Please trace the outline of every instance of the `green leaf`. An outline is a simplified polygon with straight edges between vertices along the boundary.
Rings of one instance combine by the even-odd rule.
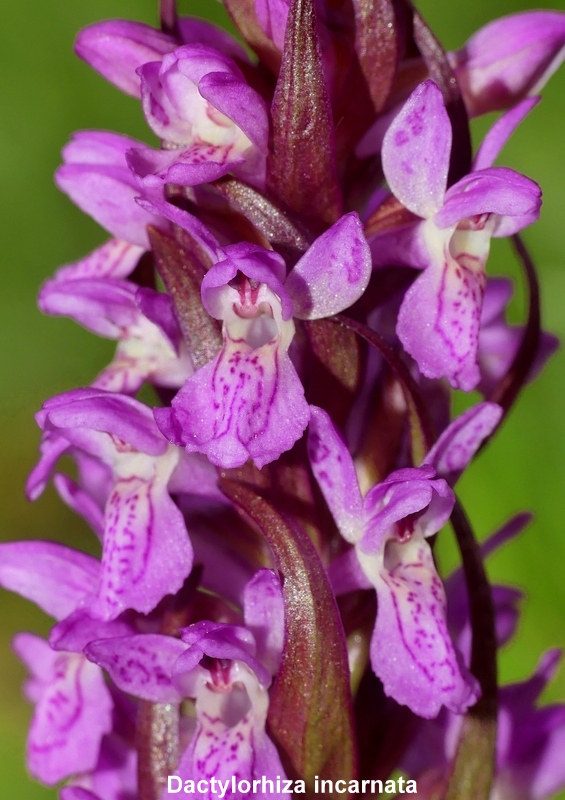
[[[335,324],[345,326],[363,338],[379,351],[389,365],[402,387],[406,403],[411,437],[412,460],[415,465],[420,464],[427,453],[431,448],[435,439],[430,414],[417,385],[404,361],[401,360],[387,340],[361,323],[341,315],[332,318]]]
[[[201,281],[205,273],[205,266],[197,260],[194,253],[182,247],[174,237],[150,226],[148,231],[158,271],[172,300],[180,328],[187,343],[194,366],[198,369],[210,361],[220,351],[222,344],[222,337],[219,324],[207,313],[202,304],[200,290]]]
[[[464,716],[456,753],[452,766],[444,800],[488,800],[494,775],[497,729],[498,692],[497,685],[497,648],[494,606],[491,589],[484,567],[481,551],[473,531],[461,504],[457,500],[452,514],[451,521],[460,550],[468,594],[472,634],[471,671],[479,682],[482,694],[478,701]]]
[[[223,0],[225,7],[234,23],[247,43],[256,53],[263,62],[276,74],[280,68],[281,54],[262,29],[256,17],[254,0]]]
[[[452,185],[470,172],[472,161],[472,146],[468,115],[459,87],[446,53],[441,44],[418,11],[414,8],[413,27],[414,40],[428,69],[429,76],[441,90],[446,108],[453,129],[453,141],[448,179],[448,186]]]
[[[310,243],[314,238],[297,226],[282,209],[254,188],[234,178],[225,177],[213,183],[215,189],[228,199],[231,205],[246,217],[268,241],[274,249],[284,257],[289,266],[293,266],[301,255],[307,250]]]
[[[338,326],[327,319],[303,322],[304,328],[310,344],[312,355],[305,368],[303,381],[308,403],[324,408],[330,415],[335,424],[340,428],[344,425],[351,410],[360,381],[362,362],[360,342],[354,332],[342,326]]]
[[[317,28],[315,0],[292,0],[289,11],[282,62],[271,110],[273,127],[271,147],[268,160],[268,186],[292,211],[314,221],[322,228],[332,224],[341,216],[341,196],[337,175],[332,115],[325,77]]]
[[[400,54],[400,49],[404,37],[399,35],[399,28],[397,24],[394,3],[390,0],[353,0],[356,22],[356,49],[362,73],[365,79],[375,111],[381,112],[389,96],[396,73]]]
[[[282,661],[273,690],[268,718],[271,734],[283,752],[283,763],[293,777],[305,780],[309,795],[313,795],[314,777],[346,781],[355,777],[355,739],[345,637],[336,603],[323,565],[313,544],[301,529],[292,525],[266,500],[245,484],[224,479],[220,483],[222,490],[246,518],[259,528],[271,547],[277,567],[282,576],[285,607],[285,645]]]

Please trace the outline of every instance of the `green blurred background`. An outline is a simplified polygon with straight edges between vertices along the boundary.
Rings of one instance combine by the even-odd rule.
[[[149,137],[138,102],[121,94],[72,55],[74,34],[84,25],[112,16],[156,23],[156,0],[43,0],[32,3],[5,3],[0,31],[1,87],[0,162],[4,274],[0,305],[2,390],[0,399],[3,439],[0,484],[0,535],[3,539],[52,538],[91,550],[93,538],[84,525],[57,499],[51,488],[36,504],[27,505],[22,491],[26,477],[36,460],[39,436],[32,416],[46,397],[88,383],[111,356],[113,343],[97,339],[69,321],[42,317],[34,305],[38,287],[59,265],[81,257],[105,239],[105,233],[77,210],[53,185],[52,174],[60,161],[59,151],[74,130],[88,128],[111,129],[143,139]],[[524,588],[528,595],[517,639],[501,653],[500,669],[503,682],[523,679],[531,673],[542,650],[564,643],[565,585],[565,415],[564,411],[565,355],[564,351],[553,358],[539,380],[521,398],[509,422],[460,484],[462,497],[479,536],[484,537],[517,510],[532,509],[536,519],[520,540],[492,558],[488,566],[492,578]],[[500,163],[516,168],[539,182],[545,192],[541,221],[525,234],[541,273],[545,327],[565,338],[565,133],[565,71],[563,67],[544,90],[544,101],[515,134]],[[29,603],[2,591],[0,637],[0,797],[15,800],[48,800],[57,794],[30,781],[24,767],[24,739],[31,711],[19,693],[24,671],[10,651],[10,638],[22,628],[46,635],[50,622]],[[472,32],[492,18],[533,6],[510,0],[439,3],[426,0],[418,5],[448,50],[459,48]],[[495,242],[489,264],[491,274],[519,274],[506,242]],[[224,9],[213,0],[185,0],[180,11],[226,23]],[[548,702],[565,698],[564,668],[543,697]],[[454,562],[454,549],[446,533],[440,551],[440,562],[448,569]],[[519,290],[512,311],[516,320],[521,319],[523,297]],[[565,11],[565,4],[553,1],[544,6]],[[479,138],[489,120],[480,121],[475,130]]]

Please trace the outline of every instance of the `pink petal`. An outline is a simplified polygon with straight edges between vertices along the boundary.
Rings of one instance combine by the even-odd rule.
[[[150,613],[165,595],[177,593],[192,568],[192,549],[182,514],[170,497],[166,489],[169,473],[150,479],[133,474],[116,483],[106,505],[104,539],[100,585],[97,598],[91,605],[92,613],[106,620],[114,619],[126,609],[132,608],[142,613]]]
[[[172,51],[177,46],[174,39],[142,23],[124,20],[107,20],[87,27],[80,31],[75,42],[75,53],[113,84],[126,93],[140,99],[140,79],[135,71],[145,63],[159,60],[165,54]]]
[[[528,95],[537,94],[561,63],[565,54],[565,16],[564,12],[539,10],[508,15],[490,23],[474,34],[460,51],[449,55],[470,116],[476,116],[493,111],[509,108]]]
[[[161,187],[167,183],[174,183],[183,186],[192,186],[213,181],[229,172],[244,162],[245,158],[230,145],[217,145],[198,142],[179,150],[154,150],[148,147],[132,149],[128,155],[128,162],[131,168],[140,179],[143,186],[149,189]]]
[[[27,764],[32,775],[49,786],[71,775],[92,770],[97,762],[102,737],[111,730],[113,702],[99,667],[89,663],[83,655],[60,653],[55,662],[52,676],[36,706],[29,733],[27,747]]]
[[[434,217],[435,223],[440,230],[457,224],[464,219],[491,213],[503,217],[516,218],[521,220],[516,230],[538,219],[541,202],[541,189],[535,182],[508,168],[494,167],[476,172],[472,172],[450,188],[446,194],[444,205]]]
[[[317,319],[330,316],[340,312],[352,305],[363,293],[368,285],[372,270],[371,255],[358,214],[352,211],[341,218],[327,231],[315,240],[290,273],[285,283],[285,288],[293,299],[296,317],[303,319]]]
[[[406,544],[392,538],[387,544],[382,564],[378,564],[375,557],[358,552],[361,563],[377,590],[378,606],[376,625],[371,643],[371,662],[376,675],[382,680],[385,693],[420,716],[431,718],[436,717],[443,705],[460,715],[477,700],[478,694],[477,682],[459,662],[447,628],[445,614],[446,601],[443,586],[437,574],[429,545],[417,534]]]
[[[456,481],[475,455],[483,441],[491,434],[498,424],[503,414],[502,408],[496,404],[485,402],[474,406],[454,420],[443,433],[425,458],[424,463],[432,465],[440,476],[448,480],[451,485]]]
[[[244,591],[244,613],[245,625],[251,632],[255,639],[257,647],[257,658],[275,675],[283,651],[284,639],[284,607],[281,584],[279,578],[273,570],[260,569],[246,585]]]
[[[451,127],[441,93],[436,84],[428,80],[415,90],[391,124],[384,138],[382,152],[383,169],[391,191],[409,210],[423,218],[429,218],[441,207],[447,183],[452,137]]]
[[[172,667],[177,659],[186,649],[186,645],[177,638],[156,634],[142,634],[120,638],[104,639],[90,643],[84,650],[89,659],[107,671],[114,682],[122,691],[139,698],[160,703],[180,703],[182,697],[173,686],[171,680]]]
[[[363,502],[353,461],[346,445],[334,426],[326,412],[319,408],[311,405],[308,441],[308,451],[311,467],[341,533],[347,541],[354,543],[361,537],[365,518]]]
[[[92,557],[59,544],[46,541],[22,541],[18,542],[0,544],[0,585],[9,590],[16,592],[35,603],[48,614],[58,620],[63,619],[84,603],[85,599],[95,591],[99,579],[100,567],[99,562]]]
[[[113,278],[127,278],[135,268],[145,249],[118,239],[111,239],[84,258],[71,264],[63,266],[57,270],[54,277],[58,280],[67,280],[104,277]]]
[[[191,376],[173,401],[171,411],[155,409],[155,419],[166,436],[190,452],[201,452],[206,454],[212,463],[226,468],[240,466],[251,457],[259,468],[277,458],[300,438],[308,422],[309,409],[304,397],[304,391],[295,369],[286,352],[282,351],[277,338],[254,350],[243,341],[228,340],[218,357]]]
[[[436,259],[421,274],[407,292],[400,309],[397,327],[397,333],[405,349],[416,361],[422,373],[429,378],[447,377],[453,387],[469,391],[479,383],[480,375],[477,360],[478,338],[482,301],[486,279],[482,268],[471,268],[458,264],[446,253],[443,261]]]

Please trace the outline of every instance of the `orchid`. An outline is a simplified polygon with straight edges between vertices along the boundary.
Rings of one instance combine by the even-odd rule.
[[[289,449],[302,434],[308,422],[309,410],[299,378],[287,353],[295,333],[293,318],[317,319],[339,312],[353,303],[364,292],[370,276],[370,257],[358,217],[355,213],[345,216],[314,243],[286,277],[284,260],[275,253],[253,245],[232,245],[222,252],[223,257],[209,271],[202,282],[202,301],[211,316],[223,321],[224,345],[219,355],[192,377],[174,399],[171,410],[156,410],[158,426],[171,441],[189,451],[204,452],[214,464],[225,467],[241,466],[250,456],[259,468]]]
[[[92,607],[93,613],[104,619],[113,619],[128,607],[148,613],[169,590],[178,590],[191,569],[192,555],[183,518],[167,491],[182,454],[159,435],[149,410],[133,399],[93,389],[76,391],[51,399],[38,416],[38,421],[49,437],[47,450],[31,476],[28,485],[30,496],[37,497],[43,489],[55,461],[62,452],[74,447],[101,460],[108,471],[108,491],[103,509],[96,506],[96,499],[88,490],[63,482],[74,507],[81,513],[84,508],[87,518],[95,516],[103,547],[101,580]]]
[[[223,0],[240,39],[196,18],[178,16],[175,0],[159,0],[160,29],[130,20],[107,20],[83,29],[75,42],[76,54],[116,88],[138,101],[154,143],[108,131],[79,130],[66,146],[55,178],[58,188],[112,237],[88,255],[58,269],[41,287],[38,306],[46,314],[69,317],[92,334],[118,342],[114,358],[83,388],[62,388],[37,411],[41,454],[27,481],[27,499],[37,500],[51,481],[60,499],[92,530],[92,555],[43,539],[0,544],[0,586],[31,601],[54,620],[46,641],[30,632],[16,634],[13,648],[31,673],[23,691],[34,706],[26,756],[31,776],[58,790],[60,800],[168,800],[178,794],[236,799],[308,794],[415,794],[440,800],[542,800],[565,784],[559,757],[565,707],[535,705],[559,658],[550,650],[529,682],[498,688],[497,651],[517,632],[521,591],[489,581],[483,562],[495,548],[519,534],[529,517],[521,513],[480,546],[458,495],[457,482],[505,422],[518,394],[537,375],[558,342],[541,328],[536,268],[518,232],[538,219],[542,197],[538,184],[513,169],[494,165],[506,142],[539,101],[537,94],[563,57],[563,13],[533,12],[496,20],[455,53],[445,53],[418,11],[405,1]],[[526,278],[528,314],[524,324],[506,321],[513,283],[485,271],[492,236],[511,237]],[[476,151],[471,146],[469,116],[502,110]],[[462,563],[446,576],[439,549],[451,525]],[[452,389],[481,392],[485,399],[475,405],[458,395],[455,415]]]
[[[484,404],[450,425],[420,468],[396,470],[362,497],[353,462],[345,444],[322,409],[312,409],[309,437],[309,454],[312,468],[342,535],[354,548],[357,564],[351,564],[351,551],[331,566],[334,589],[339,593],[355,588],[356,572],[364,576],[358,586],[371,585],[376,589],[378,600],[377,618],[371,642],[371,664],[386,693],[421,716],[434,718],[442,704],[460,714],[477,699],[477,687],[471,676],[461,668],[447,629],[445,595],[426,539],[438,532],[448,519],[455,499],[445,479],[436,475],[436,471],[453,479],[462,471],[483,439],[494,427],[500,416],[497,406]]]
[[[509,169],[494,167],[476,169],[446,191],[452,133],[440,90],[430,80],[416,89],[388,130],[383,143],[383,169],[393,193],[412,213],[426,220],[403,231],[399,237],[376,237],[372,246],[378,262],[399,261],[425,270],[406,294],[399,313],[397,332],[404,347],[414,358],[423,374],[431,378],[446,376],[454,387],[469,391],[476,386],[480,377],[477,358],[480,317],[486,281],[484,268],[488,255],[491,236],[508,236],[538,218],[540,203],[540,190],[535,183]],[[423,340],[418,333],[423,329],[429,330],[429,337]]]
[[[238,779],[276,778],[285,774],[274,746],[265,730],[268,701],[267,689],[271,681],[270,667],[276,672],[282,651],[283,635],[283,609],[280,585],[272,570],[258,571],[244,589],[244,627],[202,621],[181,631],[181,640],[156,634],[94,641],[86,649],[87,657],[107,670],[119,688],[131,694],[153,702],[179,704],[184,697],[196,698],[196,729],[179,763],[172,785],[215,779],[223,784],[235,774]],[[176,788],[163,794],[167,798],[177,792]]]

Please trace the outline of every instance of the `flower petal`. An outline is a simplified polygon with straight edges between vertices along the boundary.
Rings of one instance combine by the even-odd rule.
[[[308,442],[308,454],[313,472],[339,529],[342,535],[348,542],[355,543],[362,535],[365,516],[363,502],[353,461],[346,445],[333,424],[328,414],[318,407],[311,406]]]
[[[244,615],[245,625],[251,632],[255,639],[257,647],[257,657],[274,675],[278,668],[284,645],[284,605],[280,580],[274,571],[269,569],[260,569],[246,585],[244,591]]]
[[[99,667],[89,663],[83,655],[60,653],[55,662],[51,679],[37,703],[29,732],[27,746],[27,764],[32,775],[49,786],[71,775],[92,770],[97,762],[102,737],[111,730],[113,702]]]
[[[87,658],[107,671],[114,682],[122,691],[139,698],[160,703],[178,703],[182,698],[172,684],[171,675],[174,663],[186,649],[186,645],[177,638],[156,634],[140,634],[121,638],[107,639],[91,642],[85,649]]]
[[[183,44],[200,43],[211,47],[225,55],[244,64],[250,63],[249,57],[244,47],[230,34],[211,22],[196,17],[184,16],[178,19],[180,38]]]
[[[429,545],[421,536],[416,535],[404,544],[395,538],[389,540],[382,561],[378,557],[366,555],[358,550],[360,563],[377,590],[378,606],[376,623],[371,643],[371,663],[376,675],[382,680],[385,693],[420,716],[431,718],[436,717],[443,705],[460,715],[477,700],[479,693],[477,682],[466,670],[456,655],[447,627],[445,615],[446,609],[445,592],[436,571]]]
[[[494,167],[476,172],[472,172],[450,188],[446,194],[444,205],[434,218],[436,224],[440,229],[448,228],[467,218],[493,213],[503,217],[513,217],[520,218],[520,228],[538,219],[541,202],[541,189],[535,182],[508,168]],[[522,220],[526,216],[529,222]]]
[[[212,463],[227,468],[240,466],[251,457],[259,468],[272,461],[294,445],[301,436],[308,423],[309,409],[301,382],[287,353],[279,348],[278,337],[254,350],[244,342],[228,339],[218,357],[191,376],[172,402],[172,409],[155,409],[155,420],[166,437],[189,452],[201,452],[207,455]]]
[[[279,51],[283,51],[287,19],[289,10],[289,0],[255,0],[255,13],[259,23],[264,32],[273,42]]]
[[[94,388],[72,390],[51,398],[45,402],[42,409],[36,417],[41,428],[58,429],[66,429],[66,434],[70,437],[75,429],[84,429],[93,432],[104,432],[115,436],[131,445],[138,451],[155,456],[161,455],[167,450],[167,444],[156,428],[151,410],[135,399],[130,397]]]
[[[266,104],[259,94],[246,83],[242,78],[228,72],[210,72],[201,79],[198,84],[198,92],[216,109],[237,125],[264,155],[268,152],[269,120]]]
[[[172,51],[177,46],[173,38],[145,24],[127,20],[106,20],[87,27],[80,31],[75,42],[75,53],[110,82],[129,95],[140,98],[140,79],[135,71],[145,63],[158,60],[165,54]]]
[[[495,122],[486,135],[478,150],[473,163],[474,172],[492,167],[505,144],[517,127],[539,102],[541,98],[537,97],[532,97],[525,99],[512,108]]]
[[[442,206],[444,193],[446,189],[452,138],[451,126],[440,91],[436,84],[428,80],[423,83],[415,90],[391,124],[384,138],[382,150],[383,171],[393,194],[412,212],[423,218],[429,218]]]
[[[358,214],[353,211],[340,218],[332,227],[319,237],[314,242],[290,273],[285,283],[285,288],[293,299],[296,317],[303,319],[317,319],[333,315],[349,307],[360,297],[367,287],[372,272],[371,255]]]
[[[444,259],[435,258],[407,291],[400,309],[397,326],[397,333],[405,349],[416,361],[420,370],[426,377],[433,378],[447,377],[453,387],[469,391],[477,385],[480,379],[477,356],[481,308],[486,278],[481,267],[473,268],[461,265],[454,261],[449,254],[445,253]]]
[[[59,796],[60,800],[101,800],[101,798],[89,790],[79,786],[65,786],[60,789]]]
[[[497,110],[509,108],[528,95],[537,94],[561,63],[565,55],[565,12],[537,10],[509,15],[493,21],[475,33],[460,51],[449,55],[470,116],[475,116]]]
[[[80,608],[69,616],[54,626],[49,634],[49,645],[55,650],[82,653],[86,646],[94,641],[102,639],[129,636],[135,632],[133,625],[124,618],[108,622],[93,618],[87,610]]]
[[[100,566],[97,560],[90,556],[62,545],[46,541],[21,541],[0,544],[0,583],[4,588],[17,593],[35,603],[48,614],[58,620],[63,619],[84,603],[85,599],[95,591],[99,580]]]
[[[245,160],[243,156],[234,151],[231,145],[219,145],[197,142],[179,150],[155,150],[149,147],[132,149],[128,154],[127,161],[133,171],[140,179],[142,185],[148,189],[159,188],[168,183],[173,183],[183,186],[192,186],[213,181],[231,171]]]
[[[58,316],[69,316],[89,330],[98,335],[118,340],[121,336],[123,329],[133,325],[140,315],[135,302],[137,286],[126,281],[106,278],[91,278],[81,279],[77,278],[73,280],[48,280],[42,287],[38,300],[39,308],[43,313]]]
[[[132,608],[142,613],[150,613],[165,595],[177,593],[192,568],[192,549],[182,514],[169,495],[166,487],[171,470],[160,464],[154,477],[149,480],[146,474],[138,476],[134,472],[116,483],[106,505],[104,539],[100,585],[97,597],[90,607],[93,614],[107,620],[114,619],[126,609]]]
[[[143,248],[118,239],[111,239],[84,258],[70,264],[63,266],[56,271],[54,278],[63,281],[76,279],[97,278],[124,278],[129,276],[136,267],[143,252]]]
[[[438,475],[444,478],[452,485],[456,482],[464,470],[470,462],[483,442],[494,430],[502,418],[503,409],[495,403],[484,402],[474,406],[455,419],[442,434],[425,458],[423,463],[434,467]]]
[[[216,238],[197,217],[165,200],[160,192],[150,192],[147,196],[136,198],[136,202],[148,211],[165,218],[189,232],[207,252],[212,261],[216,261],[218,257],[219,244]]]
[[[75,204],[114,236],[145,249],[150,248],[145,226],[159,224],[159,219],[148,213],[137,204],[134,198],[140,193],[140,189],[124,179],[127,167],[124,161],[124,168],[110,166],[83,164],[74,164],[64,165],[57,170],[55,177],[57,186],[70,197]]]
[[[448,520],[454,504],[454,494],[443,479],[434,479],[436,471],[425,465],[418,468],[410,468],[398,470],[392,473],[383,481],[370,489],[364,500],[366,522],[364,534],[358,545],[367,553],[375,553],[381,550],[390,535],[390,530],[406,520],[406,529],[409,534],[416,524],[424,537],[428,537],[439,531]]]

